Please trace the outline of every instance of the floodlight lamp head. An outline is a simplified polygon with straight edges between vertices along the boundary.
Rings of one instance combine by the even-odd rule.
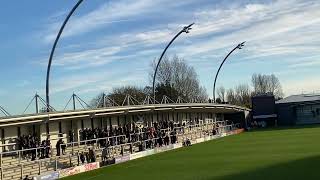
[[[184,27],[183,30],[183,32],[188,33],[189,33],[192,28],[190,27],[194,25],[194,23],[193,23],[189,25]]]
[[[245,43],[245,41],[243,42],[239,44],[238,44],[237,48],[240,49],[242,49]]]

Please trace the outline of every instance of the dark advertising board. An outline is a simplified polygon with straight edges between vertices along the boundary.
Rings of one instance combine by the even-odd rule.
[[[276,117],[275,106],[275,100],[274,96],[270,95],[259,95],[261,96],[256,96],[252,97],[252,111],[253,119],[261,119],[270,118],[274,118]]]

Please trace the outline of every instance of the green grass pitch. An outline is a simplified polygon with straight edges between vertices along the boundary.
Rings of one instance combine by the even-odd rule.
[[[191,147],[184,148],[162,153],[116,165],[103,168],[93,171],[66,178],[66,180],[78,180],[82,179],[99,180],[109,179],[112,180],[212,180],[228,180],[269,179],[273,180],[296,179],[303,180],[316,179],[320,179],[320,126],[313,127],[309,127],[282,129],[262,130],[251,132],[247,132],[195,145]]]

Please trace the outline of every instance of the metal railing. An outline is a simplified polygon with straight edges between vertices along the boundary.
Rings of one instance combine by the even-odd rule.
[[[0,153],[0,167],[1,179],[3,179],[4,173],[12,168],[21,169],[16,171],[20,171],[19,176],[23,177],[24,168],[31,164],[31,162],[22,162],[22,156],[25,151],[35,151],[37,155],[39,151],[47,147],[41,147],[39,148],[33,148],[25,150],[20,150],[9,152]],[[38,166],[38,168],[32,170],[36,170],[38,174],[42,174],[42,167],[50,167],[55,171],[64,167],[60,166],[58,162],[64,159],[68,162],[68,166],[78,165],[80,164],[79,151],[74,153],[72,148],[72,153],[64,155],[53,157],[52,154],[52,148],[51,151],[51,158],[40,159],[38,158],[34,161],[32,161],[33,164]],[[215,123],[206,123],[201,125],[190,125],[183,127],[175,127],[176,133],[176,141],[179,141],[179,137],[183,141],[188,138],[192,139],[204,136],[208,136],[206,131],[214,130],[215,126]],[[120,150],[120,154],[112,153],[114,154],[108,154],[108,158],[113,158],[125,155],[126,154],[125,149],[129,146],[129,154],[135,152],[133,148],[137,148],[137,145],[142,145],[142,151],[155,148],[155,143],[156,145],[159,138],[153,138],[140,141],[120,144],[116,144],[112,146],[106,148],[111,152],[115,152],[117,149]],[[85,146],[91,143],[94,142],[98,145],[99,140],[108,140],[114,138],[116,139],[126,137],[124,135],[110,137],[94,139],[68,143],[65,145],[71,145],[71,147],[80,146],[83,142]],[[2,165],[3,159],[3,155],[9,154],[14,152],[18,157],[18,164],[11,167],[6,165],[4,168]],[[233,130],[236,128],[237,124],[230,125],[217,127],[217,130],[219,134]],[[102,153],[103,149],[106,149],[98,146],[95,147],[93,143],[93,149],[95,153]],[[180,134],[178,129],[191,129],[189,132],[187,130]],[[152,146],[149,148],[147,148],[147,142],[149,142],[152,141]],[[171,138],[175,135],[169,135],[169,144],[171,144]],[[43,165],[43,163],[50,163],[49,166],[47,164]],[[100,157],[102,161],[103,159],[102,154]],[[87,147],[85,147],[85,151],[88,151]],[[213,126],[209,128],[210,124]],[[140,148],[138,152],[141,150]]]
[[[112,136],[110,137],[98,138],[85,140],[77,141],[66,143],[66,146],[75,146],[83,144],[88,144],[92,143],[94,140],[96,144],[99,140],[106,140],[110,141],[110,139],[114,139],[117,145],[120,140],[121,136],[122,138],[126,138],[126,135],[120,135],[116,136]],[[208,123],[199,124],[191,125],[187,125],[178,127],[174,127],[175,130],[178,130],[190,128],[192,129],[194,128],[203,126],[212,125],[223,122],[224,121],[216,121],[218,122]],[[18,150],[2,152],[0,154],[18,154],[17,152],[29,151],[37,149],[35,150],[37,150],[45,148],[46,147],[36,147],[38,148],[34,148]],[[141,132],[139,133],[131,133],[130,136],[144,134],[147,132]],[[167,131],[167,132],[171,131],[171,130],[170,126],[169,128],[161,129],[159,130],[162,131]],[[3,146],[12,146],[16,145],[16,143],[12,143],[10,144],[6,144],[2,145]],[[68,139],[65,137],[59,137],[54,140],[60,139]],[[50,149],[56,149],[51,147],[53,146],[50,146]],[[62,132],[61,134],[63,134]],[[90,143],[88,143],[89,141]],[[1,145],[0,146],[1,148]]]

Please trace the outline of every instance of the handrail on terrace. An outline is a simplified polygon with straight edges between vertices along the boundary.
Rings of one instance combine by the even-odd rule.
[[[120,135],[118,136],[113,136],[109,137],[99,138],[94,139],[86,140],[71,142],[63,144],[64,145],[69,146],[67,145],[71,145],[73,146],[78,145],[83,143],[87,144],[87,142],[91,142],[95,141],[96,143],[100,140],[109,140],[115,138],[117,139],[122,137],[126,137],[126,135]],[[131,139],[132,135],[135,135],[145,134],[148,132],[141,132],[137,133],[132,133],[131,132],[130,137]],[[195,125],[191,125],[183,126],[183,129],[184,128],[195,127],[199,124]],[[164,129],[160,129],[160,131],[164,131],[164,130],[166,131],[170,129],[171,128],[168,128]],[[176,127],[174,129],[178,128],[182,128],[182,127]]]
[[[76,145],[81,145],[79,144],[89,142],[96,141],[96,144],[99,140],[103,140],[115,138],[117,139],[121,137],[126,137],[126,135],[118,135],[120,136],[115,136],[100,138],[93,139],[87,140],[77,141],[66,143],[65,144],[66,146],[71,145],[75,146]],[[26,151],[39,150],[44,149],[49,147],[38,147],[36,148],[32,148],[19,150],[3,152],[0,152],[0,154],[4,155],[7,154],[12,154],[21,152]],[[194,125],[189,125],[177,127],[174,127],[174,129],[190,128],[196,127],[200,127],[199,123]],[[201,124],[201,126],[212,125],[218,123],[223,122],[225,121],[217,121],[215,122],[209,123],[205,123]],[[52,149],[52,146],[50,146],[50,149]],[[169,130],[167,129],[161,129],[164,130]],[[227,125],[225,126],[229,126],[231,125]],[[64,137],[59,137],[62,138]],[[145,133],[144,131],[143,133]],[[13,146],[13,143],[12,144]]]
[[[154,138],[150,139],[144,140],[139,141],[121,144],[117,144],[112,146],[107,147],[108,149],[112,149],[120,146],[122,157],[124,154],[124,152],[122,148],[123,146],[127,146],[129,145],[131,146],[130,153],[133,153],[132,146],[133,148],[134,144],[143,143],[144,147],[144,150],[146,150],[146,142],[151,140],[153,142],[159,139],[160,138]],[[29,151],[42,149],[49,148],[47,147],[40,147],[38,148],[33,148],[25,150],[20,150],[3,153],[0,154],[1,159],[1,163],[2,161],[2,155],[5,154],[16,152],[20,153],[21,154],[22,151]],[[201,134],[202,134],[205,132],[202,128],[202,131],[194,131],[185,133],[182,134],[184,135],[183,139],[184,141],[187,137],[185,136],[191,135],[191,139],[192,139],[192,135],[196,132],[195,136],[198,137],[196,134],[199,132],[201,138]],[[231,127],[231,128],[227,130],[234,130],[232,129],[237,128],[236,125],[240,123],[229,125],[217,127],[219,129],[228,128],[226,127]],[[115,136],[103,138],[99,138],[90,140],[85,140],[88,141],[94,141],[98,142],[98,140],[109,138],[122,137],[126,135],[121,135],[119,136]],[[69,155],[64,155],[60,156],[60,158],[67,157],[75,157],[71,154],[67,154]],[[45,161],[47,161],[48,158],[43,159],[41,160],[37,158],[36,160]],[[105,149],[98,147],[100,148],[93,150],[95,151]],[[110,157],[119,157],[114,155],[116,155],[117,154],[113,154],[113,156],[110,156],[110,153],[109,156]],[[20,156],[19,157],[19,164],[21,160],[21,156]],[[170,138],[174,136],[175,135],[169,135]],[[77,156],[79,156],[79,152],[78,150]],[[2,167],[2,162],[1,164],[0,162],[0,167]],[[196,126],[194,125],[188,125],[191,126]],[[208,125],[207,123],[206,125],[202,125],[204,126]],[[218,132],[219,134],[223,132]],[[172,144],[170,140],[169,142],[171,144]],[[152,146],[150,147],[154,148],[154,146]],[[187,128],[185,127],[184,127],[182,128]],[[55,157],[58,158],[58,156]],[[177,136],[179,135],[178,133]]]
[[[2,152],[0,154],[2,155],[9,154],[13,154],[17,153],[18,154],[20,152],[28,151],[37,150],[51,148],[52,146],[48,147],[40,147],[34,148],[24,149],[12,151]]]

